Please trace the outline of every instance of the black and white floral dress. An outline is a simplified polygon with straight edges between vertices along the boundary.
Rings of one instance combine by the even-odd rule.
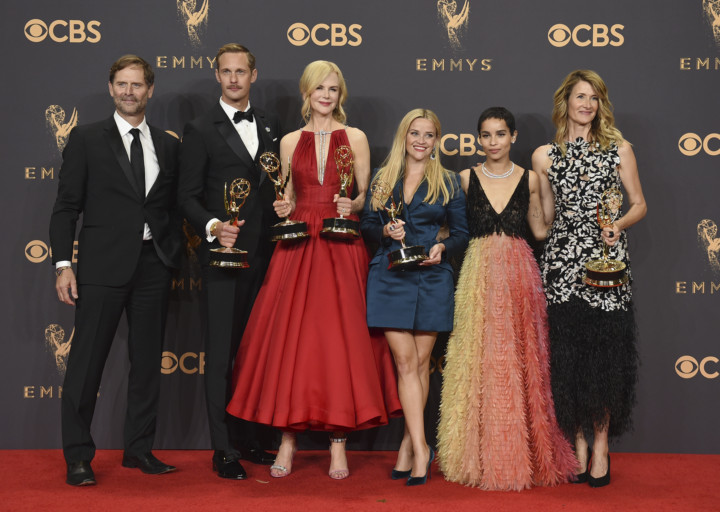
[[[617,167],[620,162],[617,145],[613,144],[605,151],[579,137],[575,142],[566,143],[567,150],[564,156],[558,144],[553,144],[548,153],[552,163],[547,172],[555,198],[555,219],[541,258],[541,271],[547,299],[550,332],[552,384],[558,423],[571,440],[581,428],[589,436],[595,425],[602,426],[609,419],[610,435],[619,436],[630,427],[637,375],[638,358],[635,339],[636,333],[630,283],[614,288],[597,288],[584,284],[585,264],[589,259],[602,257],[603,245],[597,220],[597,204],[605,189],[622,186]],[[619,240],[610,250],[610,257],[629,264],[626,232],[622,232]]]

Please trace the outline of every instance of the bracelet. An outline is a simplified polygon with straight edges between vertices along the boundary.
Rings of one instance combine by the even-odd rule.
[[[69,269],[71,269],[71,266],[62,266],[64,267],[60,267],[55,270],[56,276],[60,276],[64,270]]]

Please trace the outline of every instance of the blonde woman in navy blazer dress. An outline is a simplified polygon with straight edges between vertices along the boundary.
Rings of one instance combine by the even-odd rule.
[[[367,317],[369,326],[383,329],[393,354],[398,373],[398,390],[405,418],[405,432],[391,477],[395,479],[407,479],[407,485],[425,484],[435,454],[425,441],[423,413],[428,394],[430,356],[438,333],[453,330],[454,296],[453,270],[447,259],[447,255],[462,255],[469,238],[465,210],[465,197],[456,174],[443,168],[439,160],[440,122],[432,110],[416,109],[405,115],[398,128],[390,154],[374,177],[373,182],[382,181],[392,186],[396,204],[402,198],[403,208],[396,224],[391,222],[383,204],[368,194],[361,226],[365,240],[381,244],[370,263],[367,293]],[[388,253],[400,248],[404,236],[408,245],[423,245],[429,257],[416,270],[400,271],[388,269]],[[439,229],[447,223],[450,236],[438,242]]]

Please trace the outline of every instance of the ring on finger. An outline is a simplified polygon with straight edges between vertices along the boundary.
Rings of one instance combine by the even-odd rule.
[[[389,228],[390,231],[394,231],[395,230],[395,226],[393,225],[392,224]]]

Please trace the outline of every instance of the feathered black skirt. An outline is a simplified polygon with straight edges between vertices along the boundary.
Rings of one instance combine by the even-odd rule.
[[[632,303],[627,310],[603,311],[573,296],[568,302],[548,305],[548,314],[551,352],[551,381],[557,419],[560,426],[571,441],[581,429],[587,440],[591,438],[594,427],[602,427],[609,424],[609,435],[616,438],[631,428],[631,415],[635,400],[635,390],[639,362],[636,344],[636,327]]]

